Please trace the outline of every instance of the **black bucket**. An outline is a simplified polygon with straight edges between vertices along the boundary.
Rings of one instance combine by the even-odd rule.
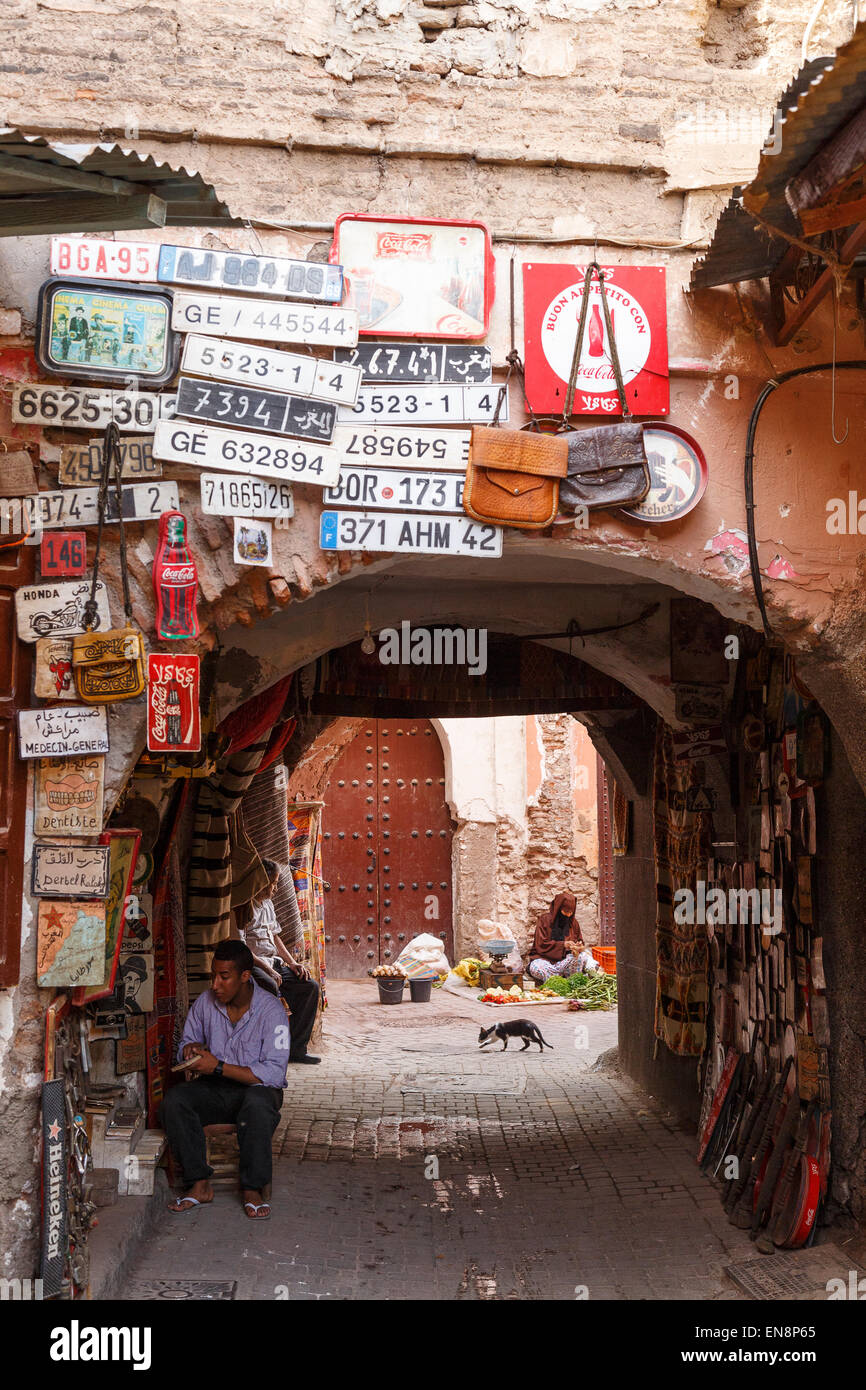
[[[410,994],[411,1002],[430,1002],[431,999],[432,979],[410,979]]]
[[[379,1003],[384,1004],[397,1004],[401,1003],[405,981],[405,977],[378,977],[377,982],[379,993]]]

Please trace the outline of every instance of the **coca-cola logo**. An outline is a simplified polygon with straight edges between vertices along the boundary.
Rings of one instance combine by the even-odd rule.
[[[166,565],[163,570],[162,582],[168,584],[185,584],[193,582],[195,575],[195,571],[193,565],[174,566]]]
[[[408,233],[390,231],[377,234],[377,256],[381,258],[403,257],[417,259],[432,259],[432,235],[414,232]]]
[[[636,298],[621,286],[606,279],[605,290],[624,383],[628,384],[643,370],[649,355],[652,338],[649,316]],[[613,403],[616,408],[616,382],[598,283],[594,278],[591,288],[579,369],[576,382],[577,391],[593,393],[592,411],[598,411],[597,395],[613,393]],[[568,382],[585,285],[580,281],[566,287],[553,298],[542,316],[541,335],[542,350],[549,366],[562,381]]]

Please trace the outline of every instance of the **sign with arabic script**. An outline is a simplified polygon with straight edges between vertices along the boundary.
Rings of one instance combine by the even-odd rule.
[[[32,895],[42,897],[106,898],[109,890],[109,849],[107,845],[56,844],[37,842],[33,846],[32,869]]]
[[[23,759],[107,753],[109,749],[107,713],[103,706],[60,706],[18,711],[19,755]]]
[[[150,653],[148,657],[148,687],[147,746],[149,751],[163,753],[186,753],[200,751],[201,737],[199,703],[199,656],[194,654],[168,653]]]

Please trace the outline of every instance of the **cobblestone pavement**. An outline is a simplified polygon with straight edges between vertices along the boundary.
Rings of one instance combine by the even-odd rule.
[[[244,1217],[236,1190],[217,1188],[214,1205],[181,1217],[166,1215],[130,1273],[130,1280],[193,1279],[234,1280],[239,1299],[575,1299],[736,1298],[721,1266],[755,1251],[745,1234],[727,1223],[715,1186],[696,1169],[693,1135],[610,1066],[593,1064],[616,1040],[616,1013],[575,1014],[561,1004],[531,1011],[553,1051],[477,1051],[477,1028],[514,1013],[437,990],[430,1005],[379,1006],[371,982],[331,982],[320,1067],[291,1066],[282,1120],[275,1138],[273,1218],[257,1226]]]

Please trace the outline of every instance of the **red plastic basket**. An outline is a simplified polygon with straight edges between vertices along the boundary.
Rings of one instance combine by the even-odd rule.
[[[604,972],[610,975],[616,975],[616,954],[615,947],[605,947],[595,946],[591,948],[593,955],[598,962]]]

